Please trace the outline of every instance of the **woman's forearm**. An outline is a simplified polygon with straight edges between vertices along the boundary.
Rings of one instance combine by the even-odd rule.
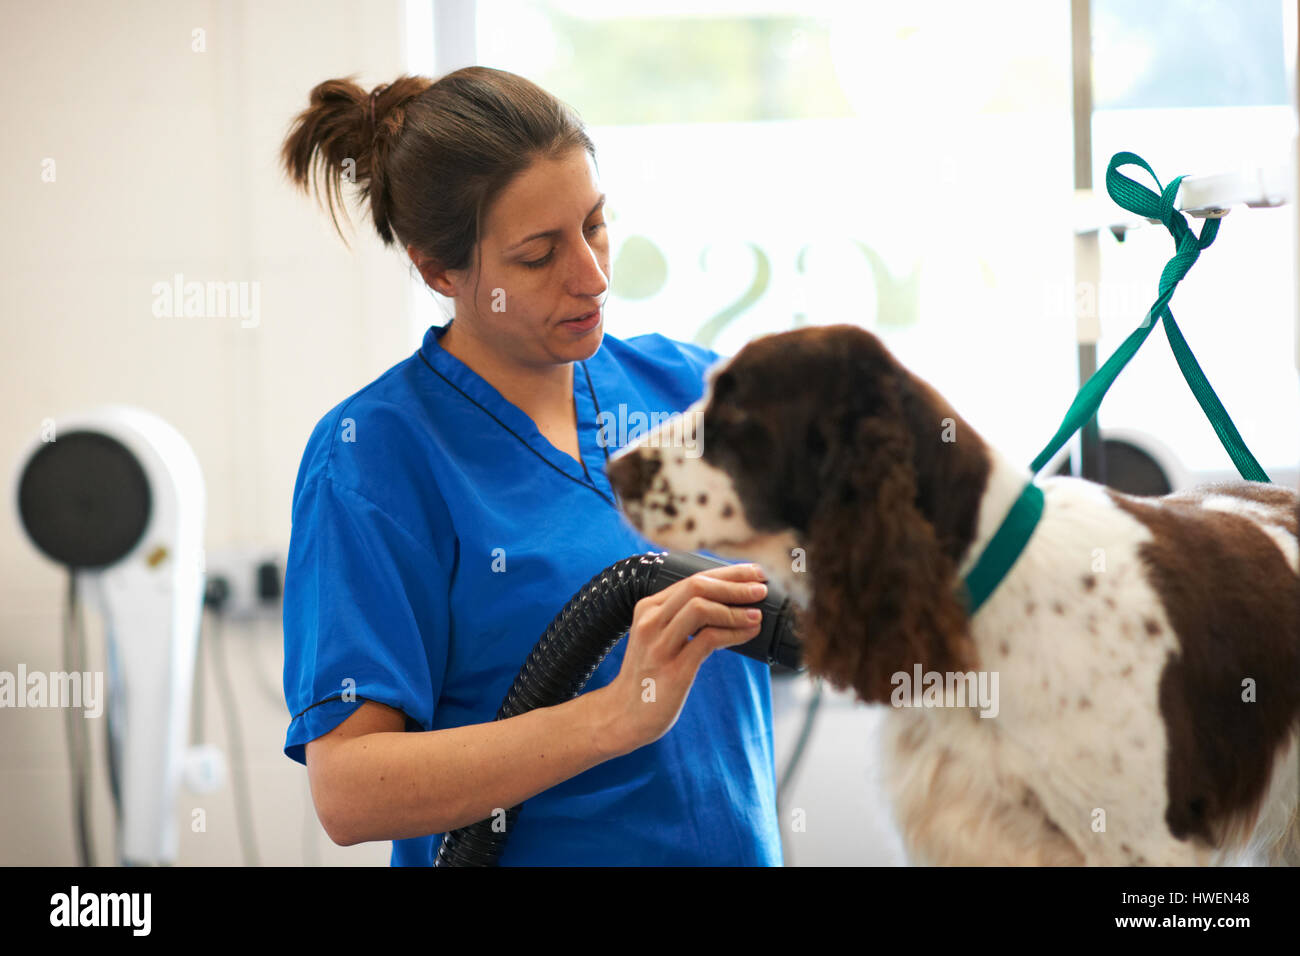
[[[427,732],[381,732],[365,734],[333,743],[323,767],[312,778],[313,798],[323,825],[332,839],[341,845],[416,837],[452,830],[492,816],[629,749],[602,703],[602,687],[559,705],[537,709],[506,720]]]

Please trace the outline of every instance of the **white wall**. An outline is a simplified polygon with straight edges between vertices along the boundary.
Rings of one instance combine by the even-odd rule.
[[[0,470],[8,476],[45,419],[104,402],[125,402],[156,411],[178,428],[195,448],[208,484],[208,551],[236,545],[287,548],[293,480],[311,427],[328,408],[415,350],[407,272],[396,252],[384,250],[366,221],[349,252],[313,201],[288,188],[278,167],[278,149],[290,120],[317,81],[355,73],[365,86],[392,79],[405,69],[402,0],[267,2],[45,0],[4,5],[0,45],[8,144],[0,156],[6,227],[0,237],[0,389]],[[288,717],[278,692],[282,655],[275,621],[255,634],[226,628],[232,673],[248,748],[261,862],[291,865],[307,861],[387,864],[388,844],[336,848],[320,830],[308,803],[304,770],[280,752]],[[62,711],[5,709],[0,711],[0,864],[74,864],[75,858]],[[61,670],[60,622],[65,576],[30,546],[7,506],[0,518],[0,670]],[[151,286],[180,272],[188,279],[260,283],[260,325],[245,329],[238,318],[156,318]],[[182,793],[182,811],[199,805],[207,811],[206,833],[181,832],[180,864],[240,864],[230,786],[204,798]],[[92,722],[97,858],[113,859],[101,720]],[[209,741],[226,745],[209,667],[205,722]],[[92,617],[87,631],[92,667],[102,667],[101,631]],[[55,182],[42,182],[42,162],[54,159]],[[192,50],[195,29],[204,30],[205,52]]]

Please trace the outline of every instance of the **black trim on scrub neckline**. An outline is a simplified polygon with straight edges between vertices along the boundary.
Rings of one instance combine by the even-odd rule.
[[[490,417],[547,465],[571,481],[598,494],[602,499],[617,511],[617,504],[596,487],[590,474],[587,470],[585,462],[580,463],[591,484],[584,483],[554,464],[480,403],[431,365],[421,349],[417,354],[430,370]],[[584,362],[581,363],[590,388],[591,381]],[[595,393],[592,387],[593,404],[595,404]],[[606,448],[605,455],[608,461],[609,454]],[[599,408],[597,403],[597,414],[599,417]],[[579,457],[581,460],[581,447]]]
[[[601,411],[591,379],[584,361],[581,364],[592,396],[596,414],[597,421],[599,422]],[[601,443],[601,447],[608,464],[610,457],[606,443]]]

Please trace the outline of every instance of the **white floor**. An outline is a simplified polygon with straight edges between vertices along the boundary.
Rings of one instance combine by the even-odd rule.
[[[880,788],[876,733],[885,709],[858,703],[849,692],[840,693],[826,685],[815,719],[812,735],[780,809],[786,866],[886,866],[907,865],[892,816]],[[802,728],[815,685],[804,675],[773,679],[773,703],[776,769],[780,782]]]

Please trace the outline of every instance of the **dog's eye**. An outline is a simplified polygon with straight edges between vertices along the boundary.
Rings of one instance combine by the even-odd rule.
[[[723,371],[713,380],[711,394],[711,402],[716,405],[728,401],[735,391],[735,376],[727,371]]]

